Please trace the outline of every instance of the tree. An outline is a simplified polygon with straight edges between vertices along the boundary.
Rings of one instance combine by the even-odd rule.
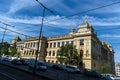
[[[78,66],[80,61],[78,60],[80,60],[76,47],[71,44],[68,44],[64,46],[61,46],[57,54],[57,59],[61,64],[65,63],[63,64],[70,65],[74,65]]]
[[[0,55],[4,55],[2,54],[6,55],[9,55],[9,50],[8,49],[10,45],[6,42],[2,42],[1,44],[0,42]]]
[[[109,62],[103,61],[102,60],[101,66],[95,69],[97,70],[101,73],[113,73],[111,67],[110,68],[111,64]]]
[[[15,56],[17,53],[17,48],[15,47],[11,47],[13,46],[9,47],[10,51],[10,56]]]

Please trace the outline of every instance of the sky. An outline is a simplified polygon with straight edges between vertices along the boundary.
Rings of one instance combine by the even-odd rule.
[[[87,19],[87,20],[93,27],[97,36],[100,40],[101,41],[105,41],[111,44],[115,52],[115,62],[120,62],[120,0],[39,0],[39,2],[43,4],[47,9],[45,9],[45,14],[42,32],[43,35],[47,37],[51,37],[56,36],[68,34],[71,30],[73,28],[77,29],[75,30],[77,31],[78,26]],[[12,40],[15,36],[19,36],[24,40],[27,37],[23,35],[22,34],[28,35],[26,36],[29,37],[39,36],[39,33],[41,24],[43,9],[44,9],[37,1],[33,0],[0,0],[0,36],[1,42],[3,38],[4,28],[7,26],[3,23],[9,24],[6,28],[10,30],[6,30],[4,38],[3,42],[4,41],[11,42]],[[103,8],[98,8],[102,6],[107,6],[106,5],[110,5]],[[119,2],[118,4],[113,4],[112,3],[116,3]],[[112,5],[111,5],[108,4],[112,4]],[[50,12],[52,11],[53,13]],[[14,33],[17,32],[19,33]]]

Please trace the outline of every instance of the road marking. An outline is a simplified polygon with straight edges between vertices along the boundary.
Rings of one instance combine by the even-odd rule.
[[[0,72],[0,74],[5,75],[7,77],[13,79],[11,80],[16,80],[16,79],[2,72]]]

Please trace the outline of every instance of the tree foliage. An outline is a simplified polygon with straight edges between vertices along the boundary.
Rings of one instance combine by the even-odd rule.
[[[102,60],[101,66],[96,69],[97,70],[101,73],[113,73],[111,68],[111,64],[109,62],[103,61]]]
[[[74,65],[78,66],[81,59],[80,58],[77,50],[76,47],[71,44],[68,44],[64,46],[61,46],[57,54],[57,60],[62,64],[70,65]]]
[[[0,43],[0,55],[4,55],[2,54],[6,55],[9,55],[9,50],[8,49],[10,45],[6,42],[2,42],[4,43]]]
[[[15,47],[9,47],[10,51],[10,55],[9,53],[10,56],[15,56],[17,53],[17,48]]]
[[[0,55],[4,55],[2,54],[6,55],[15,56],[17,54],[17,50],[16,46],[10,46],[10,44],[6,42],[2,42],[4,43],[0,43]]]

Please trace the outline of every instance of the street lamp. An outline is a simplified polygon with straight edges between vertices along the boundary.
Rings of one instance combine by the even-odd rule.
[[[42,52],[41,51],[40,49],[42,48],[39,49],[40,46],[41,48],[40,43],[40,39],[42,39],[42,30],[44,19],[45,14],[45,10],[47,10],[51,12],[52,14],[53,12],[53,11],[49,9],[40,2],[37,0],[36,0],[43,8],[42,18],[42,22],[41,23],[39,36],[38,40],[38,44],[36,52],[35,64],[34,65],[33,72],[35,75],[36,71],[36,65],[38,56],[38,52]]]

